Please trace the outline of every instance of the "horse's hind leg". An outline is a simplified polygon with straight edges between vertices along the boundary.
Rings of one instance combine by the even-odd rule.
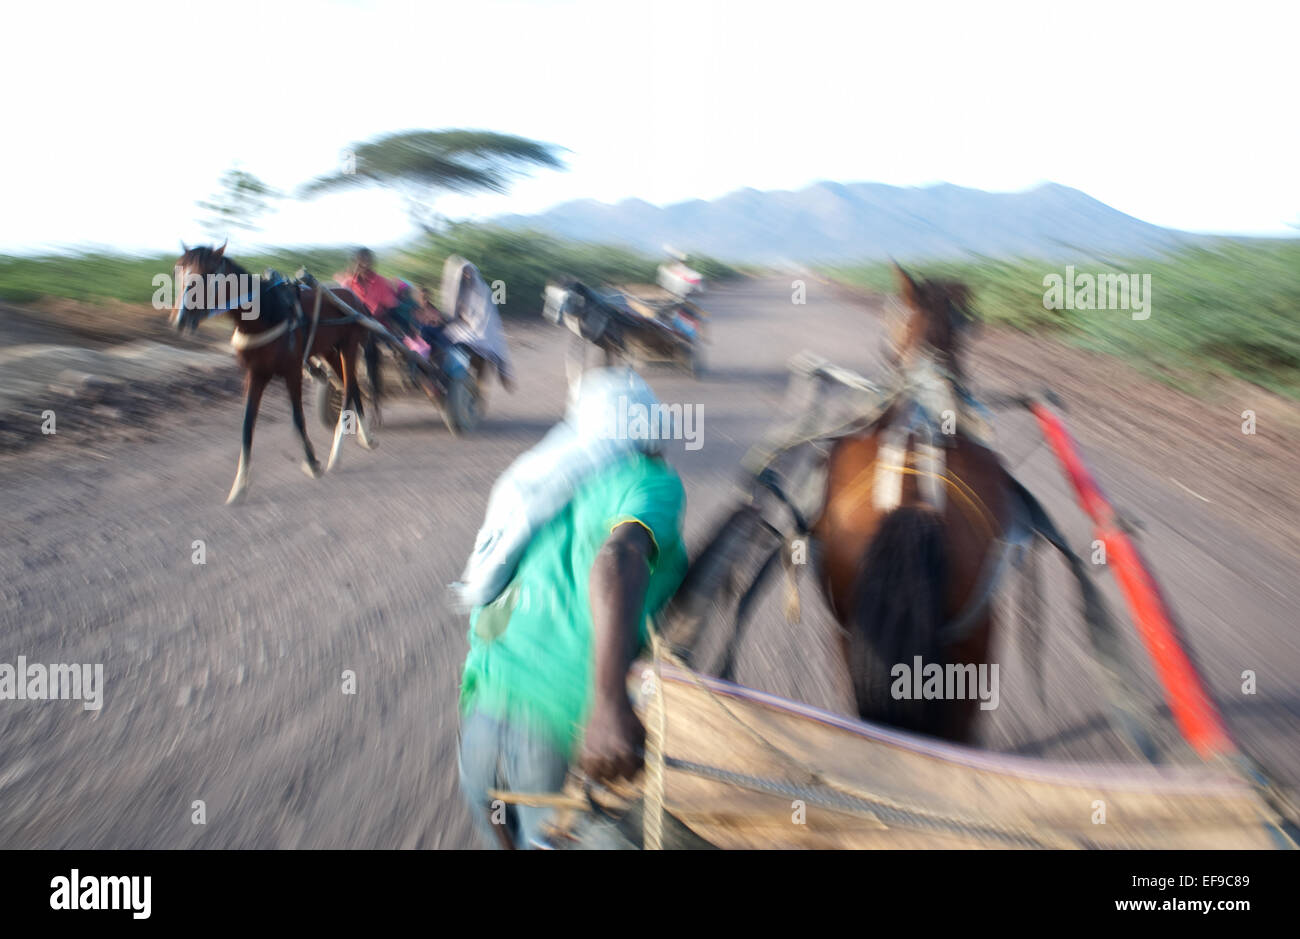
[[[366,413],[362,399],[358,363],[358,354],[361,348],[361,341],[349,344],[342,351],[341,360],[346,371],[345,382],[345,398],[351,401],[356,419],[356,430],[358,441],[364,449],[373,450],[376,445],[369,437],[369,417]]]
[[[327,471],[332,471],[337,465],[341,450],[343,435],[348,432],[349,424],[354,429],[362,446],[367,449],[373,449],[373,445],[369,439],[364,426],[363,417],[363,409],[357,377],[356,361],[357,343],[351,342],[341,350],[338,361],[344,386],[343,403],[336,426],[330,454],[327,464]]]
[[[249,471],[253,433],[261,398],[268,380],[267,376],[246,371],[245,378],[245,406],[240,457],[236,476],[229,495],[226,501],[226,505],[235,505],[242,501],[246,494],[249,483]]]
[[[307,434],[302,403],[302,371],[292,367],[284,377],[291,404],[294,425],[304,447],[305,460],[302,466],[304,472],[312,478],[319,478],[324,470],[314,455],[314,451]]]
[[[367,450],[373,450],[377,448],[378,442],[372,438],[372,414],[365,410],[362,399],[359,374],[355,358],[350,371],[353,385],[355,406],[358,414],[357,429],[358,442]],[[376,414],[378,409],[378,400],[374,401]]]

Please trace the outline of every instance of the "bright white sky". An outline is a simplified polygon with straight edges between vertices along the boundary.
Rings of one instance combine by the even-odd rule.
[[[971,3],[658,0],[469,0],[416,2],[229,0],[42,3],[8,4],[0,69],[5,140],[0,148],[0,252],[84,245],[167,250],[202,238],[196,201],[213,195],[221,173],[236,163],[275,186],[288,189],[334,167],[347,144],[399,129],[473,127],[524,135],[568,147],[569,171],[540,173],[505,196],[447,197],[437,207],[452,218],[536,212],[568,199],[640,197],[656,204],[719,196],[739,187],[795,189],[821,179],[915,185],[943,181],[990,190],[1019,190],[1047,179],[1075,187],[1127,213],[1157,224],[1197,231],[1292,234],[1300,216],[1296,2],[1169,3]],[[283,203],[254,238],[236,235],[231,244],[392,243],[411,233],[402,204],[388,193],[365,191]]]

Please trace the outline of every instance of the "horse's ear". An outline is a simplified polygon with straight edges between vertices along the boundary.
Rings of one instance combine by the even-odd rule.
[[[914,279],[895,261],[891,261],[901,296],[908,305],[916,305],[919,298],[919,289]]]
[[[182,249],[182,254],[187,254],[190,250],[182,239],[180,242]]]
[[[215,255],[219,258],[224,257],[224,253],[228,244],[228,237],[220,247],[215,250]]]

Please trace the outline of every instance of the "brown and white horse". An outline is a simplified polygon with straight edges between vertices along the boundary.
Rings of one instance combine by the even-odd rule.
[[[330,298],[336,297],[355,310],[365,311],[361,299],[341,288],[306,287],[281,280],[270,282],[250,274],[225,255],[225,248],[192,247],[185,250],[176,263],[177,290],[172,322],[178,330],[195,330],[202,321],[216,315],[228,315],[236,328],[231,340],[244,374],[244,415],[241,450],[234,484],[226,501],[228,505],[242,501],[248,490],[253,431],[263,392],[272,378],[282,378],[289,394],[294,425],[303,445],[305,458],[301,468],[314,479],[323,473],[307,434],[302,403],[303,370],[305,361],[314,355],[326,361],[344,383],[344,399],[326,470],[336,467],[343,437],[354,425],[358,441],[366,450],[374,447],[367,433],[357,376],[357,352],[370,334],[362,323],[340,311]],[[204,288],[216,279],[250,292],[213,307],[213,291]],[[313,323],[311,314],[302,311],[319,311],[318,321]],[[325,291],[318,304],[316,292]]]
[[[822,548],[821,581],[832,612],[843,628],[843,652],[851,675],[859,714],[866,719],[957,740],[968,739],[979,702],[973,694],[961,700],[923,699],[895,694],[897,676],[910,673],[918,656],[926,667],[988,665],[994,627],[990,602],[998,557],[1014,519],[1013,483],[987,440],[964,423],[973,403],[965,389],[960,354],[969,319],[966,287],[951,281],[918,281],[897,267],[901,297],[910,314],[897,347],[897,365],[902,391],[872,428],[837,440],[829,455],[826,503],[813,531]],[[941,427],[945,416],[954,420],[950,428]]]

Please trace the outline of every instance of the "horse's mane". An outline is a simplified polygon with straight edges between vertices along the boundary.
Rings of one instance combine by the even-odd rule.
[[[968,312],[971,293],[969,286],[961,280],[946,278],[922,278],[918,277],[913,280],[915,286],[917,302],[929,312],[941,312],[944,301],[952,303],[964,312]]]
[[[924,282],[929,286],[944,295],[961,310],[968,313],[971,294],[969,286],[962,281],[954,279],[932,279]]]
[[[210,246],[196,246],[187,249],[179,260],[180,266],[197,268],[201,270],[218,270],[224,265],[229,272],[244,276],[250,273],[229,257]]]

